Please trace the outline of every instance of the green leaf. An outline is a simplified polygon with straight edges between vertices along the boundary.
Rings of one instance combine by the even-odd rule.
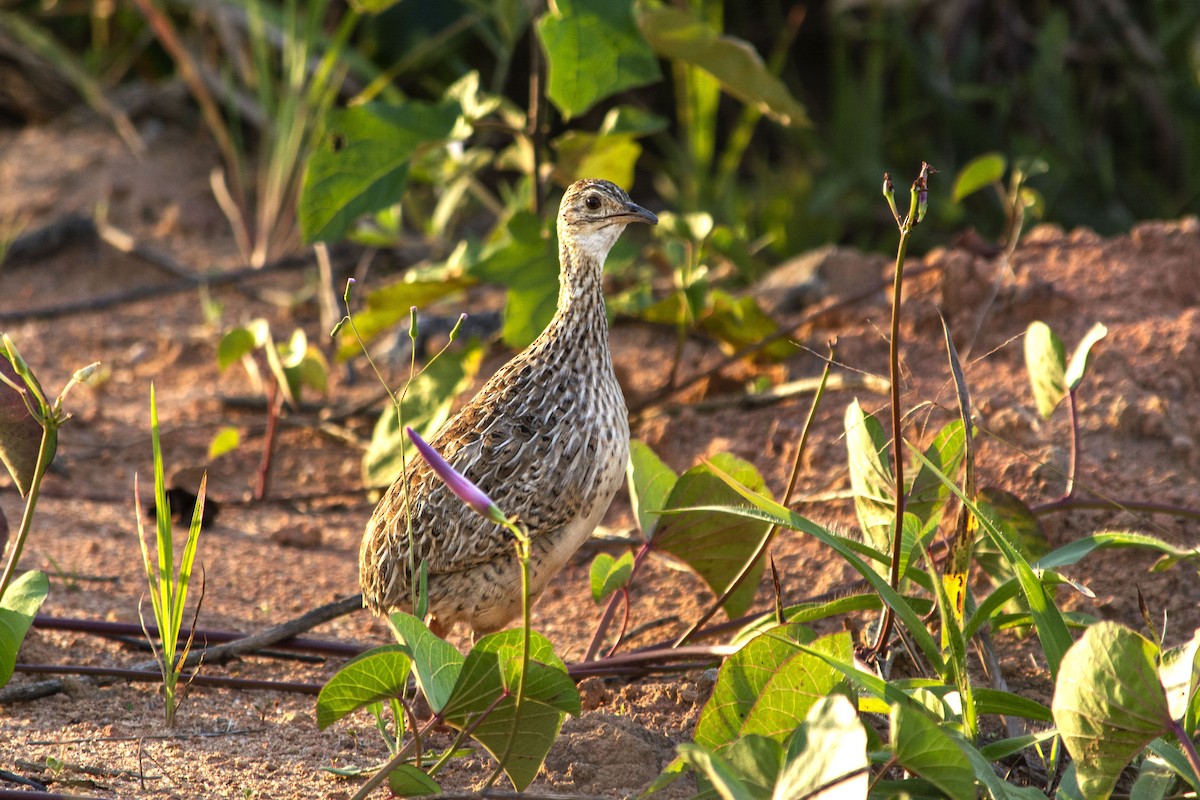
[[[463,109],[457,102],[449,101],[435,105],[413,101],[394,105],[375,103],[330,112],[327,118],[326,132],[320,147],[310,156],[300,200],[299,216],[305,242],[336,241],[343,238],[356,218],[399,201],[405,186],[411,161],[420,147],[445,140],[453,130]]]
[[[231,365],[240,361],[242,357],[252,352],[257,345],[255,335],[245,327],[239,327],[231,330],[221,337],[217,350],[217,359],[219,368],[222,372]]]
[[[45,574],[39,571],[29,571],[13,580],[0,598],[0,687],[6,685],[12,676],[20,646],[26,634],[49,591],[49,582]]]
[[[1004,155],[994,152],[981,155],[971,160],[961,169],[956,177],[952,193],[952,198],[955,203],[961,202],[964,198],[988,186],[1001,181],[1007,168],[1007,161]]]
[[[1169,649],[1162,654],[1160,671],[1161,681],[1168,698],[1169,716],[1175,720],[1181,720],[1185,730],[1194,731],[1197,725],[1195,718],[1197,701],[1200,691],[1200,629],[1196,629],[1191,639],[1181,645]]]
[[[220,429],[210,442],[207,457],[210,462],[221,456],[236,449],[240,443],[240,434],[237,428],[230,426],[225,426]]]
[[[388,773],[388,786],[394,796],[401,797],[414,797],[441,794],[442,790],[439,784],[422,770],[410,764],[400,764]]]
[[[569,130],[553,141],[552,145],[557,154],[555,166],[557,175],[565,184],[589,177],[606,179],[620,186],[629,187],[633,183],[635,167],[643,149],[632,134],[602,134],[573,130]]]
[[[592,595],[595,602],[599,605],[613,593],[627,584],[632,574],[633,566],[633,554],[627,551],[616,559],[606,553],[599,553],[592,563],[590,571],[590,579]]]
[[[1107,336],[1108,331],[1106,326],[1097,322],[1085,335],[1076,348],[1067,364],[1064,376],[1064,381],[1068,391],[1073,391],[1078,388],[1086,372],[1092,347],[1098,342]]]
[[[769,525],[759,521],[711,512],[685,511],[662,518],[654,534],[652,546],[681,560],[699,575],[717,596],[723,592],[753,555],[768,532]],[[713,467],[731,475],[740,483],[754,492],[769,497],[769,491],[762,477],[753,465],[724,452],[713,457],[710,464],[697,465],[678,478],[665,507],[669,509],[685,509],[699,505],[738,505],[743,503],[741,497],[713,472]],[[746,579],[726,601],[724,608],[730,619],[743,615],[752,604],[763,570],[761,557]]]
[[[404,464],[410,463],[416,451],[402,428],[411,426],[428,441],[450,417],[454,400],[472,384],[482,361],[483,348],[476,345],[457,351],[448,351],[426,366],[409,384],[402,404],[404,426],[400,424],[394,405],[387,406],[376,423],[370,443],[363,459],[363,482],[370,487],[387,487],[401,475]]]
[[[785,754],[782,744],[774,739],[755,734],[749,734],[738,739],[722,752],[723,756],[752,794],[757,797],[770,798],[784,764]]]
[[[881,595],[883,601],[893,609],[925,657],[939,673],[943,670],[940,649],[919,616],[908,601],[889,586],[887,579],[861,558],[859,552],[868,553],[876,564],[886,563],[887,557],[882,553],[858,542],[853,542],[846,537],[836,535],[785,507],[742,486],[734,479],[714,467],[714,472],[741,496],[749,501],[755,508],[721,507],[706,507],[716,510],[762,520],[811,535],[836,552],[871,584],[872,589]],[[692,510],[705,510],[704,506]]]
[[[791,95],[784,84],[767,69],[758,53],[744,40],[720,34],[688,11],[669,6],[643,7],[638,18],[638,24],[654,51],[664,58],[681,61],[699,68],[716,78],[727,92],[785,126],[807,127],[811,124],[802,105]]]
[[[451,697],[464,666],[464,658],[453,646],[433,634],[421,620],[405,612],[393,612],[388,619],[396,637],[412,662],[418,685],[433,711],[440,712],[445,708]]]
[[[702,711],[694,736],[696,743],[719,752],[742,736],[749,734],[763,735],[782,743],[803,720],[813,704],[843,682],[842,676],[821,659],[798,648],[797,643],[811,643],[811,647],[835,660],[848,663],[854,658],[848,633],[838,633],[815,640],[811,631],[803,626],[790,623],[764,632],[726,660],[721,668],[711,697]]]
[[[1033,561],[1047,554],[1051,547],[1037,517],[1020,499],[1011,493],[996,487],[983,487],[975,498],[977,506],[1027,560]],[[975,550],[976,560],[985,573],[998,583],[1008,580],[1013,574],[1002,554],[995,548],[990,539],[985,538],[977,544]]]
[[[654,82],[662,78],[657,59],[638,29],[633,12],[633,0],[556,0],[536,25],[537,33],[547,57],[547,95],[567,120],[582,114],[598,102],[621,91]]]
[[[1024,349],[1026,364],[1039,414],[1045,419],[1049,419],[1056,407],[1066,395],[1065,370],[1065,349],[1061,340],[1044,322],[1036,321],[1029,325],[1025,338]]]
[[[709,307],[699,318],[699,328],[719,341],[727,354],[731,354],[747,346],[756,344],[778,332],[778,327],[773,319],[760,308],[754,297],[747,295],[736,299],[724,291],[714,290],[708,296]],[[758,353],[763,359],[780,360],[796,353],[796,347],[788,340],[778,340]]]
[[[906,513],[913,513],[921,522],[922,530],[932,533],[941,517],[951,492],[932,471],[917,463],[915,475],[909,488],[905,505]],[[942,428],[925,452],[926,457],[944,474],[952,477],[956,475],[964,459],[966,438],[962,420],[953,420]]]
[[[0,379],[0,459],[5,465],[22,497],[26,497],[34,482],[43,431],[41,423],[31,414],[20,393]],[[0,373],[18,386],[23,386],[35,397],[35,392],[11,365],[4,350],[0,347]]]
[[[354,314],[354,329],[365,344],[369,343],[384,331],[401,322],[408,323],[411,307],[423,308],[441,299],[475,285],[479,282],[472,277],[450,273],[415,279],[410,272],[397,280],[374,289],[366,294],[364,308]],[[358,354],[361,346],[345,325],[341,332],[343,339],[338,351],[337,357],[344,360]]]
[[[511,629],[483,637],[467,656],[443,714],[449,725],[461,730],[477,722],[478,715],[488,712],[486,717],[474,727],[472,735],[499,762],[507,756],[503,769],[518,791],[523,791],[536,776],[550,747],[559,733],[565,713],[580,713],[580,701],[577,689],[549,641],[535,632],[530,632],[530,655],[519,719],[515,697],[520,675],[524,630]]]
[[[621,105],[610,109],[606,114],[597,133],[606,135],[615,134],[631,134],[635,136],[644,136],[665,131],[669,126],[669,122],[666,118],[645,109],[629,105]]]
[[[643,539],[650,542],[660,519],[658,512],[666,508],[668,498],[678,479],[678,475],[660,459],[647,444],[639,440],[630,442],[629,462],[627,475],[632,508]]]
[[[695,770],[705,777],[723,800],[759,800],[764,796],[754,791],[742,779],[738,772],[725,758],[693,743],[682,743],[677,749],[681,758]]]
[[[1164,800],[1171,793],[1177,781],[1176,776],[1167,763],[1160,757],[1153,755],[1148,755],[1143,761],[1139,769],[1138,775],[1130,791],[1130,800]]]
[[[479,280],[503,284],[509,291],[504,316],[503,336],[506,344],[514,348],[524,348],[539,335],[553,317],[559,290],[559,257],[556,240],[546,235],[543,222],[529,211],[519,211],[510,218],[494,242],[490,243],[475,263],[468,266],[468,274]]]
[[[975,798],[974,771],[959,741],[923,712],[903,705],[895,705],[890,716],[891,730],[890,737],[893,758],[904,768],[925,778],[955,800],[971,800]]]
[[[789,746],[788,761],[774,789],[773,798],[805,797],[814,800],[851,800],[866,797],[870,776],[867,752],[867,735],[852,702],[842,695],[836,693],[819,700],[810,708],[803,723],[796,731]]]
[[[375,648],[362,654],[347,662],[323,687],[317,699],[317,719],[319,728],[324,729],[336,721],[358,709],[378,701],[403,696],[412,662],[408,654],[411,649],[406,643]]]
[[[1064,656],[1056,682],[1052,711],[1065,745],[1075,761],[1079,787],[1085,797],[1107,797],[1125,766],[1151,741],[1168,731],[1171,721],[1167,698],[1160,683],[1156,666],[1158,648],[1154,643],[1119,623],[1104,621],[1091,626]]]
[[[847,407],[844,423],[850,475],[856,510],[864,540],[885,553],[891,549],[891,527],[895,516],[894,495],[894,480],[889,463],[889,450],[887,438],[880,423],[874,416],[864,411],[856,399]]]

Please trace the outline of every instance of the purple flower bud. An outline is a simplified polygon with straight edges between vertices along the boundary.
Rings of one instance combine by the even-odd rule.
[[[407,434],[425,460],[456,496],[477,513],[500,524],[507,522],[503,513],[487,495],[468,479],[456,471],[433,447],[423,440],[419,434],[410,427],[406,427]]]

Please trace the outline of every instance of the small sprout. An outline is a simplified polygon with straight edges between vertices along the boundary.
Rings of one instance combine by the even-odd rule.
[[[432,469],[447,485],[455,495],[477,513],[500,524],[507,524],[507,519],[503,513],[488,496],[467,478],[459,473],[430,445],[411,427],[406,427],[407,434]]]
[[[900,216],[895,203],[894,190],[894,185],[889,173],[885,172],[883,182],[882,192],[897,223],[901,224]]]
[[[418,334],[418,325],[417,308],[415,305],[410,307],[410,323],[408,335],[410,339],[414,342],[416,341]]]
[[[454,342],[463,324],[468,316],[464,311],[459,317],[449,334],[449,341]]]
[[[349,304],[352,288],[356,282],[355,278],[352,277],[347,279],[345,290],[343,296],[344,303]]]

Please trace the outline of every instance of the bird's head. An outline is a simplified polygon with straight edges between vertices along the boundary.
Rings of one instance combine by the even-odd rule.
[[[624,190],[609,181],[596,179],[585,179],[572,184],[565,193],[561,202],[558,223],[559,239],[570,247],[602,261],[615,243],[627,224],[634,222],[657,224],[658,220],[653,213],[632,202]]]

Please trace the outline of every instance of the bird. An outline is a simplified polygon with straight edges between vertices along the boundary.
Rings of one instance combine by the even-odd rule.
[[[561,282],[555,314],[543,333],[496,372],[479,391],[429,442],[455,470],[469,479],[530,536],[530,601],[536,597],[596,528],[623,481],[627,466],[630,434],[625,399],[613,369],[602,281],[603,261],[628,224],[658,224],[654,213],[632,202],[625,190],[606,180],[586,179],[570,185],[562,198],[557,219]],[[427,573],[427,620],[432,631],[442,636],[460,622],[470,627],[472,639],[502,629],[523,612],[521,568],[511,531],[473,512],[448,489],[424,460],[415,457],[379,501],[364,532],[360,553],[360,580],[364,605],[377,615],[412,610],[413,576],[423,562]]]

